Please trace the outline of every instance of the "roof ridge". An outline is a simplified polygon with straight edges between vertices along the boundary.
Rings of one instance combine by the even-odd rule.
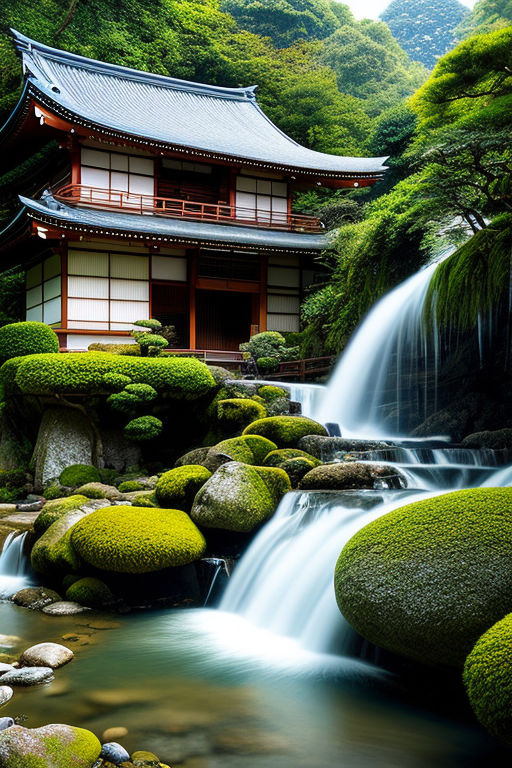
[[[256,93],[257,85],[236,88],[224,86],[218,86],[175,78],[165,75],[160,75],[116,64],[100,61],[49,46],[29,38],[13,28],[10,28],[10,32],[14,39],[15,45],[23,58],[32,57],[34,52],[41,54],[44,58],[56,60],[79,68],[92,70],[101,74],[110,75],[134,81],[136,80],[158,86],[226,99],[256,101]]]

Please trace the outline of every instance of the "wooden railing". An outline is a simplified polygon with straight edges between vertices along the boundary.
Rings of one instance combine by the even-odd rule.
[[[278,380],[293,379],[304,382],[309,377],[314,377],[327,374],[331,369],[335,360],[335,356],[327,356],[323,357],[312,358],[290,361],[280,363],[279,371],[265,376],[266,379]]]
[[[323,225],[318,218],[306,215],[251,209],[219,203],[218,204],[137,194],[119,190],[94,187],[76,184],[69,184],[54,190],[55,199],[73,205],[82,205],[89,208],[114,210],[145,215],[154,215],[235,225],[310,233],[317,233],[323,231]]]

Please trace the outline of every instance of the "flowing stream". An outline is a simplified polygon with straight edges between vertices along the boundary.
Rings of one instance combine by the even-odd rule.
[[[21,533],[18,531],[14,531],[6,536],[0,556],[0,599],[5,599],[11,596],[19,590],[29,585],[30,581],[30,570],[27,559],[23,552],[26,533]]]

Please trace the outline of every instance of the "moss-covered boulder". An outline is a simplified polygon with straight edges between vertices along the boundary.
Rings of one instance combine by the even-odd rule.
[[[263,398],[267,402],[271,402],[275,400],[285,398],[289,400],[290,398],[290,391],[274,385],[265,385],[258,388],[258,395]]]
[[[359,462],[347,462],[330,464],[318,466],[312,469],[303,477],[299,485],[301,490],[345,490],[383,488],[404,488],[407,484],[405,476],[396,467]]]
[[[298,442],[302,437],[312,434],[327,436],[327,432],[324,426],[317,422],[306,417],[294,416],[274,416],[257,420],[245,428],[243,434],[246,435],[254,434],[262,436],[274,442],[281,448],[296,447]]]
[[[155,489],[156,497],[161,507],[165,507],[173,509],[180,509],[187,512],[191,509],[194,499],[198,491],[211,476],[211,472],[203,466],[197,465],[186,465],[181,467],[175,468],[163,474],[159,479]]]
[[[204,538],[185,512],[179,510],[138,507],[119,505],[98,510],[78,522],[73,528],[71,535],[73,548],[84,561],[101,570],[123,573],[146,573],[173,566],[185,565],[201,557],[205,548]]]
[[[288,460],[283,463],[280,468],[287,473],[293,488],[298,488],[304,476],[317,466],[314,459],[313,460],[303,457],[296,457]]]
[[[34,522],[34,529],[37,534],[41,535],[55,522],[71,511],[78,510],[90,500],[86,496],[79,494],[70,496],[47,501],[44,505],[40,513]]]
[[[265,407],[251,399],[234,398],[221,400],[217,403],[217,417],[218,427],[226,434],[235,434],[240,432],[248,425],[258,419],[264,418],[267,414]]]
[[[65,514],[48,528],[33,546],[31,554],[31,562],[33,569],[44,575],[53,576],[60,574],[79,570],[82,563],[71,543],[70,529],[79,521],[87,517],[87,512],[76,509]]]
[[[204,485],[196,495],[190,516],[199,526],[207,528],[218,528],[238,532],[246,532],[251,531],[272,516],[282,496],[292,488],[285,472],[279,468],[256,467],[238,462],[230,462],[220,467]]]
[[[156,496],[156,491],[145,491],[134,495],[131,501],[133,507],[146,507],[159,508],[160,506]]]
[[[466,659],[463,676],[466,689],[473,711],[480,722],[493,735],[512,745],[512,612],[495,624],[480,637]]]
[[[0,732],[0,767],[5,768],[91,768],[96,763],[101,751],[101,744],[95,735],[91,732],[83,729],[61,724],[52,724],[36,729],[29,729],[16,725]]]
[[[204,464],[212,473],[223,464],[229,461],[236,461],[252,465],[262,465],[266,456],[277,448],[276,444],[265,438],[255,435],[248,435],[228,439],[221,442],[210,448],[204,460]]]
[[[123,494],[130,493],[137,491],[145,490],[146,486],[142,483],[136,480],[127,480],[120,483],[118,487],[119,492]]]
[[[393,511],[366,526],[351,539],[340,554],[335,571],[335,587],[338,604],[343,615],[360,634],[377,645],[424,663],[460,666],[480,635],[512,609],[512,491],[508,488],[481,488],[455,492],[417,501]]]
[[[88,483],[99,482],[101,481],[99,470],[94,466],[82,464],[75,464],[65,468],[61,473],[59,477],[59,481],[63,487],[77,487]]]
[[[210,449],[209,446],[204,446],[192,450],[188,452],[175,461],[175,467],[198,464],[196,465],[204,465],[204,461]]]
[[[94,608],[107,608],[113,605],[116,599],[108,586],[102,580],[92,577],[85,577],[74,581],[66,590],[66,600],[78,603],[84,606]]]
[[[496,450],[512,449],[512,428],[504,428],[499,430],[483,431],[471,434],[465,437],[462,441],[463,447],[480,449],[482,448]]]
[[[321,461],[303,450],[287,448],[289,449],[280,449],[271,451],[263,460],[263,465],[268,466],[281,467],[283,464],[291,459],[300,458],[306,459],[311,462],[314,467],[321,465]]]
[[[77,493],[82,495],[89,499],[106,499],[113,501],[121,500],[123,498],[122,494],[115,486],[111,486],[100,482],[91,482],[81,486],[77,489]]]

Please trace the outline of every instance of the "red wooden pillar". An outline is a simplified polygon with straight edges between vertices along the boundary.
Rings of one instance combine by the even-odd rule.
[[[197,273],[198,251],[194,250],[191,254],[189,262],[189,347],[192,351],[196,349],[196,293]]]

